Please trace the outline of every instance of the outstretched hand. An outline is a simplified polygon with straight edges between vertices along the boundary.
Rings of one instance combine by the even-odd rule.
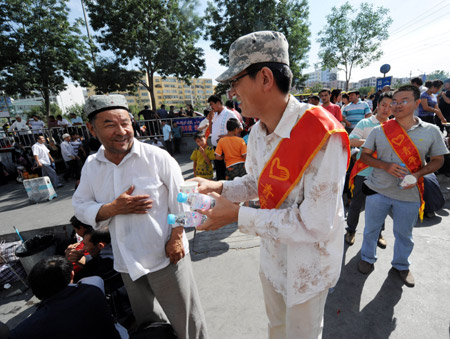
[[[208,217],[204,223],[197,227],[197,230],[215,230],[220,228],[224,226],[237,221],[238,219],[239,210],[240,206],[234,203],[214,192],[210,194],[215,200],[216,204],[213,209],[207,210],[198,210],[198,212],[207,216]]]

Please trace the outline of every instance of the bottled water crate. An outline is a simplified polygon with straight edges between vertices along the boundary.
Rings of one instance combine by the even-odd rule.
[[[33,203],[37,203],[48,200],[51,200],[57,197],[57,195],[48,176],[47,176],[37,178],[24,180],[23,183],[25,189],[28,195],[29,200]]]

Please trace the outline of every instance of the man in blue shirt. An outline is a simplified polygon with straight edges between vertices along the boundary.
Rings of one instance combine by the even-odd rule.
[[[370,117],[371,111],[367,103],[360,100],[360,95],[359,91],[355,90],[348,93],[350,102],[350,104],[344,107],[342,114],[343,116],[343,122],[345,123],[347,131],[350,133],[359,121],[365,118]]]

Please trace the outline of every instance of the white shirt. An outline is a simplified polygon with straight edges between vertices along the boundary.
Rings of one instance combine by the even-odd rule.
[[[135,139],[132,148],[119,165],[114,164],[105,158],[103,145],[96,154],[90,155],[83,167],[80,184],[74,194],[72,201],[76,216],[79,220],[92,226],[97,229],[108,226],[110,231],[114,256],[114,269],[119,272],[128,273],[133,281],[142,276],[159,270],[169,265],[170,261],[165,252],[165,245],[171,234],[171,228],[167,223],[167,215],[183,213],[187,209],[186,205],[178,203],[176,198],[183,179],[179,165],[167,152],[155,146],[142,143]],[[97,213],[101,206],[111,202],[128,189],[132,185],[136,186],[132,195],[148,194],[153,201],[153,205],[148,214],[136,214],[118,215],[107,220],[96,222]],[[189,245],[186,237],[183,232],[183,241],[185,253],[189,253]]]
[[[29,131],[29,127],[27,125],[25,120],[24,122],[23,118],[20,122],[17,120],[12,124],[8,130],[10,132],[15,130],[16,129],[19,131]],[[22,132],[18,134],[24,135],[22,134],[26,134],[29,132]]]
[[[67,161],[75,160],[72,158],[77,156],[76,155],[74,149],[70,143],[66,141],[63,141],[61,144],[61,153],[64,161],[69,162]]]
[[[276,291],[283,295],[288,307],[305,302],[319,293],[335,285],[340,274],[343,253],[344,219],[344,211],[341,197],[344,185],[347,161],[347,151],[343,148],[340,136],[333,134],[326,142],[307,168],[298,184],[294,187],[279,209],[255,209],[242,206],[239,211],[238,224],[241,232],[261,236],[260,263],[261,269]],[[291,95],[285,111],[274,132],[268,135],[264,126],[259,122],[254,125],[249,137],[246,165],[247,175],[233,180],[223,182],[223,196],[235,202],[258,198],[258,180],[261,172],[282,138],[289,138],[291,130],[300,117],[311,105],[300,103]]]
[[[35,156],[37,155],[42,165],[50,166],[51,164],[51,162],[49,156],[49,151],[47,147],[43,144],[36,142],[32,147],[33,156]]]
[[[230,118],[236,118],[235,114],[225,108],[219,113],[221,114],[215,113],[212,122],[211,138],[211,142],[213,146],[217,146],[218,140],[220,135],[224,135],[227,134],[227,130],[226,126],[227,122]],[[238,120],[240,128],[242,128],[242,124]]]
[[[166,124],[162,129],[163,133],[163,137],[164,141],[168,141],[171,140],[170,133],[172,130],[170,126]]]
[[[42,120],[38,120],[36,121],[33,119],[32,118],[29,122],[30,127],[31,125],[32,130],[40,130],[45,128],[45,125],[43,121]]]
[[[62,120],[58,120],[58,126],[63,126],[63,127],[65,126],[69,126],[69,122],[65,119],[63,118]]]

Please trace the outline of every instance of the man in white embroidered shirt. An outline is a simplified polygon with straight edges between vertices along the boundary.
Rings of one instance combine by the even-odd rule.
[[[189,254],[189,247],[183,227],[176,225],[172,228],[167,223],[167,213],[179,214],[184,212],[184,207],[175,200],[183,180],[180,168],[174,159],[165,151],[155,146],[142,143],[133,138],[133,128],[128,112],[127,100],[121,95],[96,95],[89,98],[84,108],[88,121],[87,126],[92,135],[99,139],[103,145],[96,154],[90,156],[83,167],[80,184],[73,197],[73,203],[76,217],[81,221],[98,229],[109,225],[114,256],[114,269],[121,273],[131,304],[138,325],[151,322],[170,321],[179,338],[207,338],[205,319],[194,279]]]
[[[320,338],[322,333],[324,307],[329,288],[335,285],[339,277],[343,252],[344,218],[341,195],[343,190],[348,154],[348,136],[338,121],[322,108],[300,103],[289,93],[292,76],[289,66],[288,43],[283,33],[265,31],[248,34],[236,40],[230,47],[230,67],[215,80],[230,84],[232,95],[236,95],[241,104],[243,116],[258,118],[259,122],[254,125],[248,141],[247,175],[227,182],[216,182],[198,178],[200,192],[211,193],[216,200],[216,207],[202,212],[209,217],[201,227],[209,231],[237,221],[242,232],[261,236],[260,263],[260,275],[269,322],[268,326],[269,338]],[[233,204],[256,198],[260,199],[261,210]]]

